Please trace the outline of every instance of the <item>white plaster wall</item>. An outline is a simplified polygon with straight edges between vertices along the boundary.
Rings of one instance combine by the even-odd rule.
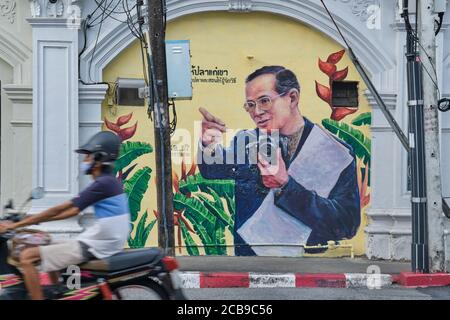
[[[13,150],[12,137],[12,129],[10,123],[12,119],[12,104],[7,97],[2,87],[13,82],[13,68],[8,64],[4,60],[0,59],[0,79],[2,88],[1,93],[1,104],[0,108],[1,122],[1,145],[0,152],[1,160],[0,185],[0,205],[2,206],[6,203],[8,199],[13,198],[13,190],[11,187],[11,183],[13,179],[12,171],[10,169],[13,163],[13,159],[10,152]]]

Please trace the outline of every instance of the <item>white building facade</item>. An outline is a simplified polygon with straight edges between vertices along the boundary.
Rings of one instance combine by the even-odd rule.
[[[1,113],[1,205],[5,204],[9,198],[17,199],[17,205],[26,198],[31,187],[40,186],[45,188],[45,197],[32,203],[31,214],[71,198],[88,182],[78,177],[79,157],[72,151],[95,132],[100,131],[102,126],[101,107],[108,87],[102,83],[103,69],[118,55],[134,41],[126,24],[110,19],[105,21],[98,39],[95,30],[88,30],[86,48],[80,57],[84,44],[84,35],[78,27],[78,18],[84,19],[96,8],[96,2],[91,0],[57,0],[55,4],[48,0],[0,0],[0,51]],[[406,130],[407,126],[405,49],[406,35],[404,25],[398,13],[396,0],[328,0],[328,4],[337,21],[398,123]],[[370,222],[366,229],[366,255],[370,258],[403,260],[410,258],[411,227],[410,195],[407,189],[407,155],[371,95],[367,93],[372,109],[372,200],[368,214]],[[284,16],[316,29],[344,46],[335,28],[319,1],[311,0],[168,0],[167,20],[172,20],[187,15],[208,11],[263,12]],[[436,66],[441,94],[450,98],[450,34],[447,16],[437,39],[437,57]],[[450,114],[440,114],[442,183],[444,197],[450,197]],[[47,224],[46,229],[65,237],[74,236],[82,230],[83,221],[76,220]],[[446,221],[446,256],[450,258],[450,222]],[[84,85],[79,81],[80,77],[100,84]]]

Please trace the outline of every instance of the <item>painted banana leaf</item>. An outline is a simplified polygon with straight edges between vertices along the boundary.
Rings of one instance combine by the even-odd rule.
[[[217,219],[204,205],[200,199],[193,197],[189,198],[179,192],[174,195],[174,209],[180,211],[184,209],[184,215],[192,225],[196,233],[200,238],[205,249],[205,253],[208,255],[217,255],[217,251],[215,247],[210,246],[216,243],[213,241],[215,233],[215,227]]]
[[[363,113],[361,114],[352,121],[352,124],[358,126],[367,125],[371,125],[372,121],[372,114],[369,112],[365,113]]]
[[[220,198],[217,200],[213,201],[209,200],[205,195],[199,194],[197,195],[204,205],[208,211],[212,213],[218,218],[227,226],[229,226],[231,230],[234,226],[234,222],[233,221],[225,211],[221,201]]]
[[[217,220],[215,228],[215,241],[217,253],[219,255],[226,255],[227,253],[227,249],[225,245],[226,244],[225,235],[225,225],[219,220]]]
[[[192,237],[183,221],[180,218],[179,222],[181,227],[182,233],[183,238],[186,246],[187,251],[190,256],[197,256],[200,254],[197,246],[193,238]]]
[[[353,150],[358,158],[362,159],[364,163],[369,163],[371,154],[371,141],[360,131],[351,127],[347,124],[329,119],[323,119],[322,122],[323,126],[332,133],[336,135],[347,143],[352,146]]]
[[[236,209],[235,204],[235,202],[234,197],[231,197],[227,195],[225,195],[225,197],[227,204],[227,208],[230,214],[230,218],[233,220],[233,224],[234,226],[235,209]]]
[[[179,189],[180,188],[181,193],[196,192],[200,191],[204,192],[209,193],[209,188],[213,189],[216,192],[221,196],[227,195],[233,198],[234,194],[234,181],[230,180],[210,180],[203,178],[201,174],[197,174],[192,176],[188,176],[185,180],[180,181]]]
[[[125,168],[129,165],[135,160],[142,155],[147,154],[153,152],[153,148],[150,144],[142,142],[133,142],[127,141],[121,145],[119,157],[115,162],[115,173],[116,173]]]
[[[194,216],[198,217],[203,221],[208,221],[211,225],[215,225],[216,220],[217,220],[215,216],[208,211],[203,204],[203,203],[196,198],[193,197],[189,198],[182,194],[176,193],[174,196],[174,209],[178,211],[183,211],[181,210],[186,209],[185,213],[194,215]]]
[[[136,172],[129,180],[124,181],[124,189],[128,196],[131,218],[133,222],[136,220],[141,209],[141,202],[148,188],[152,170],[148,167],[144,167]]]
[[[128,240],[129,247],[132,248],[140,248],[144,247],[151,231],[155,225],[157,221],[156,219],[151,222],[146,226],[145,225],[148,215],[147,211],[141,218],[137,226],[136,233],[134,238],[130,237]]]

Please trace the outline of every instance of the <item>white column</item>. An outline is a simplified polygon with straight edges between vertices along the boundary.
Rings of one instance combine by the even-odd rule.
[[[79,90],[79,145],[83,145],[91,137],[96,133],[102,130],[103,121],[101,113],[101,109],[108,87],[107,85],[101,84],[99,85],[80,85]],[[79,186],[82,190],[89,182],[89,177],[85,176],[80,176]]]
[[[370,221],[366,229],[366,254],[369,258],[380,259],[409,260],[411,255],[411,223],[410,194],[407,190],[407,154],[390,126],[374,102],[373,97],[368,96],[369,102],[373,109],[372,136],[372,164],[371,207],[367,212]],[[396,21],[390,25],[396,36],[396,45],[392,49],[396,57],[397,65],[395,71],[395,86],[392,82],[392,88],[390,93],[381,92],[382,97],[393,115],[406,134],[408,121],[407,123],[406,92],[406,67],[405,49],[406,35],[404,27],[398,16]]]
[[[80,85],[79,90],[79,145],[83,145],[91,137],[96,133],[102,130],[103,121],[101,115],[101,109],[108,87],[107,85],[102,84],[100,85]],[[93,219],[93,213],[92,208],[87,208],[83,213],[82,219],[80,221],[81,226],[85,227],[90,225]],[[87,186],[92,181],[90,177],[85,175],[79,174],[79,189],[81,190]],[[78,161],[81,161],[81,156]]]
[[[39,212],[68,200],[77,195],[79,190],[78,173],[78,156],[73,152],[79,146],[78,66],[78,30],[66,16],[65,2],[58,0],[54,7],[47,0],[33,1],[33,4],[40,7],[34,7],[33,18],[27,19],[33,29],[33,155],[32,159],[33,185],[43,187],[46,195],[43,199],[34,201],[31,209],[30,214]],[[60,233],[65,237],[78,233],[81,229],[76,219],[43,224],[42,228],[55,233]]]
[[[31,149],[32,131],[32,87],[28,85],[7,84],[3,89],[8,99],[11,103],[11,106],[9,123],[3,123],[10,132],[8,136],[8,141],[3,141],[6,145],[3,150],[9,161],[3,170],[8,171],[8,175],[2,183],[4,188],[8,190],[8,195],[12,198],[17,209],[24,201],[28,197],[32,187],[32,165],[31,161],[32,155]]]

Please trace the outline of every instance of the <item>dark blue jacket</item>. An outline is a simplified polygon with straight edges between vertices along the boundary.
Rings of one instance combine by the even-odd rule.
[[[328,198],[324,198],[318,195],[313,191],[308,190],[291,178],[279,196],[275,196],[275,204],[280,208],[312,229],[307,245],[325,244],[330,240],[338,241],[344,239],[349,239],[355,236],[360,224],[360,200],[357,179],[356,163],[352,148],[340,139],[335,138],[341,143],[348,148],[353,156],[354,160],[341,174],[335,186],[330,193]],[[199,169],[203,177],[207,179],[232,179],[236,181],[235,192],[236,210],[234,234],[235,255],[255,255],[254,251],[245,242],[236,231],[244,224],[261,205],[269,190],[263,185],[257,165],[248,163],[240,164],[205,164],[203,160],[199,165]],[[293,159],[298,155],[310,133],[314,124],[305,118],[305,126],[303,134]],[[324,250],[306,250],[311,253],[317,253]],[[233,144],[236,149],[236,136]],[[285,163],[288,168],[290,163]]]

